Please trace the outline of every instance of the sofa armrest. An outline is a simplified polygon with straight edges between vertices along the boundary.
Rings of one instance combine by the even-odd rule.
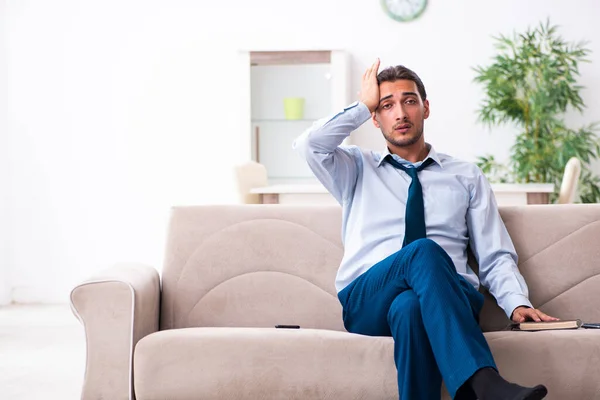
[[[132,264],[120,264],[105,270],[99,274],[75,287],[70,294],[71,307],[74,313],[84,326],[86,339],[86,367],[81,399],[109,399],[113,400],[134,399],[132,377],[133,351],[137,342],[145,336],[159,330],[160,280],[157,270],[148,266]]]

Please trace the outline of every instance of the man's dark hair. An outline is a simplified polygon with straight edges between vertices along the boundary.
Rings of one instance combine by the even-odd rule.
[[[394,82],[398,80],[409,80],[414,81],[416,85],[419,93],[423,101],[427,100],[426,99],[426,91],[423,83],[417,74],[411,70],[401,65],[386,68],[377,74],[377,81],[379,86],[383,82]]]

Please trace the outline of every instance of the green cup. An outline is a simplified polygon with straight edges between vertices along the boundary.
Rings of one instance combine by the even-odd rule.
[[[291,98],[284,98],[284,108],[285,118],[289,120],[298,120],[303,118],[304,110],[305,98],[295,97],[294,98],[290,97]]]

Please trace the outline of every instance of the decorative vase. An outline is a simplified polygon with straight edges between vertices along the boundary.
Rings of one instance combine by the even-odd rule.
[[[298,97],[291,97],[289,98],[284,98],[284,110],[285,118],[289,120],[298,120],[303,118],[304,113],[304,109],[305,99]]]

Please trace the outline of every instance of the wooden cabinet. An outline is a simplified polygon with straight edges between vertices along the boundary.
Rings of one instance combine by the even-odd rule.
[[[270,181],[290,181],[314,177],[307,165],[292,149],[292,141],[317,120],[338,112],[351,102],[349,78],[349,57],[344,51],[265,51],[255,52],[249,51],[242,55],[249,71],[248,81],[250,92],[246,99],[249,101],[249,120],[247,125],[249,158],[266,166]],[[287,98],[303,98],[303,111],[301,115],[286,115],[283,100]]]

